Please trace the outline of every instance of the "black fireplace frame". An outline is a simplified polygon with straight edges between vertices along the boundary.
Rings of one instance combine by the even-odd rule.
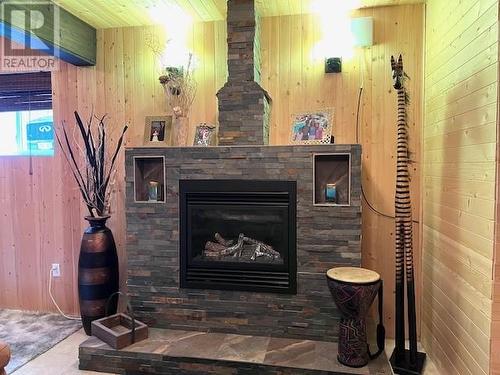
[[[180,217],[179,238],[180,288],[231,290],[292,294],[297,294],[297,231],[296,227],[297,219],[297,181],[267,180],[179,180],[179,211]],[[231,263],[215,262],[209,267],[198,265],[189,264],[188,248],[188,197],[192,200],[199,196],[203,196],[203,201],[210,200],[215,205],[221,194],[225,194],[224,205],[228,202],[227,197],[234,197],[237,203],[246,198],[250,201],[245,204],[252,204],[252,197],[257,200],[259,204],[266,204],[267,200],[275,206],[277,201],[288,208],[288,253],[284,263],[279,265],[265,264],[254,265],[247,263]],[[254,284],[256,280],[264,285]],[[234,283],[234,277],[238,278],[238,282]]]

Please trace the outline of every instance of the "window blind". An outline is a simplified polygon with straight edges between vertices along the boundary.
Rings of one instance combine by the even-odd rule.
[[[37,72],[35,73],[0,74],[0,112],[8,112],[32,110],[52,109],[51,72]]]

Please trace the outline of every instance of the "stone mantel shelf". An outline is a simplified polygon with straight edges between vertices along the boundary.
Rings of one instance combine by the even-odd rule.
[[[297,147],[309,147],[313,148],[320,147],[326,147],[330,148],[333,146],[344,147],[344,146],[350,149],[351,147],[356,146],[361,147],[361,144],[344,144],[336,143],[334,144],[317,144],[289,145],[263,145],[259,146],[253,145],[234,145],[228,146],[224,145],[216,146],[148,146],[137,146],[125,147],[125,150],[129,151],[138,150],[147,150],[145,149],[154,150],[183,149],[211,149],[234,148],[249,148],[262,147],[266,148]]]

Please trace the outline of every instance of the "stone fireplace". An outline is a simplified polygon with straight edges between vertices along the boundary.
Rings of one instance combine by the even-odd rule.
[[[153,327],[309,339],[336,342],[339,316],[326,283],[325,272],[331,267],[344,265],[360,266],[361,214],[360,186],[361,168],[361,149],[359,145],[297,145],[291,146],[186,147],[180,148],[134,148],[126,150],[126,197],[128,280],[128,290],[137,318]],[[181,221],[182,181],[204,181],[209,188],[211,181],[227,181],[229,187],[234,180],[243,181],[246,187],[257,181],[296,183],[296,293],[277,293],[273,291],[230,290],[226,288],[181,287],[181,237],[183,232]],[[348,205],[331,207],[314,204],[314,156],[326,153],[342,154],[350,157],[350,197]],[[160,157],[164,164],[162,168],[165,174],[165,200],[161,202],[136,202],[135,197],[135,160],[141,157]],[[249,237],[270,245],[277,251],[282,251],[279,244],[272,241],[266,233],[262,237],[247,228],[226,232],[220,228],[221,221],[211,221],[200,245],[204,250],[206,241],[217,243],[214,232],[219,232],[225,240],[236,240],[240,232]],[[240,218],[249,213],[237,212],[236,218]]]
[[[228,180],[179,180],[180,220],[180,288],[187,288],[256,291],[282,293],[296,293],[296,181],[268,180],[264,181]]]
[[[253,0],[228,0],[228,81],[217,95],[219,102],[219,147],[135,148],[126,150],[128,288],[132,304],[138,318],[152,327],[336,341],[338,312],[332,300],[325,278],[325,271],[334,266],[360,266],[361,214],[361,149],[359,145],[316,145],[268,146],[268,122],[270,98],[258,83],[260,77],[258,24]],[[136,184],[144,186],[144,181],[136,181],[136,176],[149,176],[164,183],[160,196],[165,198],[159,202],[136,201]],[[335,206],[325,204],[322,194],[326,180],[338,177],[339,196],[344,200]],[[135,162],[150,158],[161,162],[153,174],[137,172],[137,166],[149,164]],[[320,174],[314,171],[322,165],[327,167]],[[337,156],[348,162],[337,162]]]
[[[361,266],[361,146],[328,144],[268,146],[270,98],[260,85],[259,28],[253,0],[228,0],[228,80],[217,94],[219,110],[219,147],[149,147],[127,148],[125,154],[126,180],[126,208],[127,292],[135,317],[150,327],[151,338],[137,343],[131,349],[113,350],[96,338],[91,338],[80,347],[80,368],[104,371],[191,374],[336,374],[345,372],[335,359],[340,316],[327,285],[326,271],[334,266]]]

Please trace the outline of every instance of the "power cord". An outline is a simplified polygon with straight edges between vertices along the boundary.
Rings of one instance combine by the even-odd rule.
[[[360,114],[360,108],[361,100],[363,89],[363,84],[362,84],[359,89],[358,99],[357,103],[356,122],[356,143],[361,143],[359,142],[360,134],[359,120]],[[380,216],[390,219],[395,219],[395,216],[387,214],[384,213],[376,209],[370,202],[367,198],[364,190],[362,182],[361,185],[361,189],[362,197],[365,202],[370,209],[374,212]],[[412,220],[413,223],[419,223],[419,221],[417,220]]]
[[[72,320],[81,320],[81,318],[80,317],[70,316],[65,314],[60,308],[55,300],[55,299],[52,293],[52,267],[49,272],[49,282],[48,289],[49,295],[54,305],[62,316],[67,319]]]
[[[358,99],[357,104],[356,123],[356,143],[360,144],[359,143],[359,122],[360,110],[361,98],[363,90],[363,86],[362,85],[359,89]]]

